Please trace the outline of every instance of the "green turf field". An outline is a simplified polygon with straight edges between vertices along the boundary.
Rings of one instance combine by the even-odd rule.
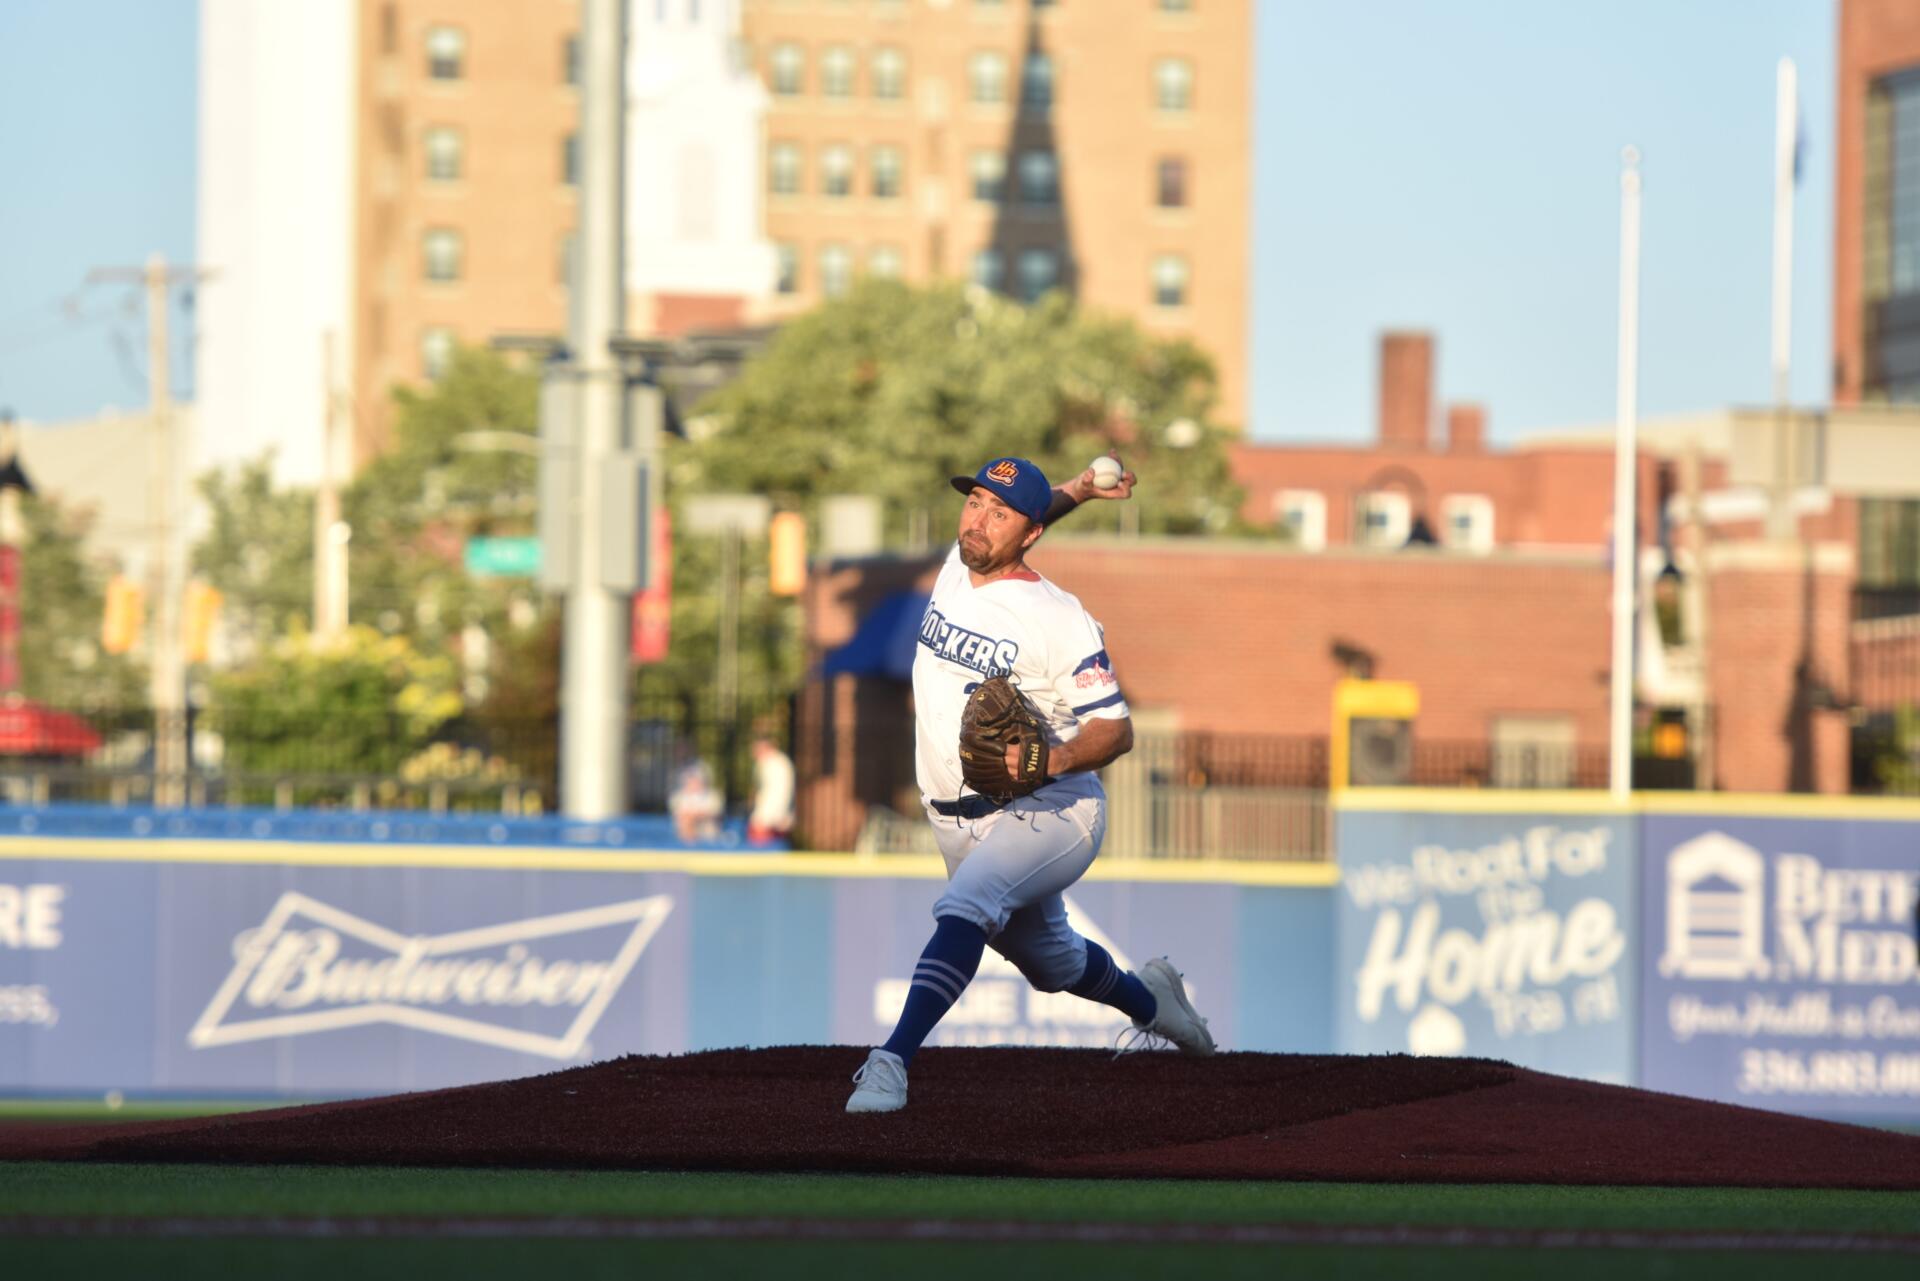
[[[1920,1275],[1920,1255],[1860,1237],[1920,1234],[1920,1194],[1603,1188],[1083,1181],[280,1167],[114,1165],[29,1162],[0,1165],[0,1219],[63,1222],[75,1236],[0,1238],[9,1276],[256,1275],[321,1278],[436,1275],[524,1279],[564,1270],[569,1279],[642,1275],[863,1276],[885,1268],[912,1279],[1057,1277],[1088,1268],[1100,1276],[1515,1277],[1811,1277],[1839,1249],[1848,1279]],[[1652,1242],[1539,1238],[1538,1233],[1798,1234],[1796,1249],[1758,1249],[1752,1240],[1690,1238],[1685,1249]],[[1372,1239],[1248,1245],[1226,1239],[1237,1224],[1330,1228]],[[849,1221],[913,1224],[926,1240],[806,1240]],[[681,1224],[698,1239],[636,1239],[603,1233]],[[1194,1240],[1099,1240],[1110,1227],[1136,1232],[1187,1231]],[[1451,1239],[1390,1244],[1386,1232],[1449,1229]],[[194,1220],[222,1219],[218,1237],[196,1237]],[[1050,1240],[1002,1239],[1037,1223]],[[140,1235],[109,1234],[136,1219]]]

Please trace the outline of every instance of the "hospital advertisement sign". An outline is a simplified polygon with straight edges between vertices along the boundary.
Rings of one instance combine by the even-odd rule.
[[[1631,820],[1609,815],[1386,812],[1355,810],[1339,814],[1340,886],[1337,897],[1336,1038],[1341,1052],[1491,1057],[1531,1068],[1613,1083],[1630,1083],[1633,1066],[1631,1034],[1635,989],[1632,904],[1636,857]]]
[[[1916,884],[1920,879],[1920,823],[1870,820],[1647,816],[1643,827],[1644,986],[1641,1084],[1653,1089],[1794,1112],[1864,1119],[1909,1119],[1920,1114],[1920,975],[1914,933]]]

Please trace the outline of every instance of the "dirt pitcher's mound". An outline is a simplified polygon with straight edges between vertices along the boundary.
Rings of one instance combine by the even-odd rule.
[[[1559,1078],[1481,1060],[1228,1054],[1211,1059],[1034,1049],[928,1049],[914,1061],[910,1107],[900,1114],[849,1117],[841,1109],[864,1049],[796,1047],[611,1061],[548,1076],[382,1099],[144,1126],[0,1131],[0,1156],[107,1160],[926,1173],[1056,1176],[1920,1188],[1920,1138]]]

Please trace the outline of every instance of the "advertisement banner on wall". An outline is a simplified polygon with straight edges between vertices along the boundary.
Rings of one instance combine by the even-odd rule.
[[[1655,815],[1643,820],[1644,1002],[1642,1021],[1642,1084],[1653,1089],[1814,1115],[1891,1119],[1920,1117],[1920,976],[1914,934],[1915,883],[1920,877],[1920,822]]]
[[[126,1094],[315,1098],[435,1088],[536,1074],[628,1054],[668,1054],[737,1046],[879,1042],[891,1029],[932,926],[938,879],[866,871],[845,875],[750,873],[670,870],[656,854],[585,856],[565,851],[516,850],[516,865],[460,866],[419,846],[420,865],[401,846],[368,860],[365,847],[275,842],[290,862],[140,857],[142,842],[127,841],[128,859],[59,858],[60,839],[46,838],[29,855],[0,858],[0,1094]],[[1165,953],[1186,973],[1190,993],[1225,1048],[1326,1053],[1333,1042],[1324,975],[1332,937],[1329,887],[1090,879],[1072,890],[1070,920],[1130,967]],[[1066,994],[1037,992],[1006,960],[990,953],[973,985],[933,1037],[937,1045],[1110,1046],[1127,1021],[1116,1010]],[[575,865],[542,865],[553,854]]]
[[[1342,882],[1336,894],[1336,1041],[1341,1052],[1482,1056],[1597,1081],[1629,1083],[1633,1069],[1632,1014],[1636,1000],[1632,930],[1636,854],[1631,820],[1600,814],[1483,814],[1350,810],[1339,812],[1337,833]]]
[[[530,1074],[619,1054],[683,1050],[686,1039],[686,876],[376,867],[90,863],[37,860],[5,866],[19,880],[0,884],[0,1078],[18,1088],[72,1092],[131,1088],[197,1093],[328,1095],[424,1088]]]

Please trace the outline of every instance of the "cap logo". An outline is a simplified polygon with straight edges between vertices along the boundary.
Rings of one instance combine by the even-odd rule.
[[[986,471],[987,478],[1004,485],[1012,483],[1018,477],[1018,470],[1016,462],[1011,459],[1003,459],[995,464]]]

